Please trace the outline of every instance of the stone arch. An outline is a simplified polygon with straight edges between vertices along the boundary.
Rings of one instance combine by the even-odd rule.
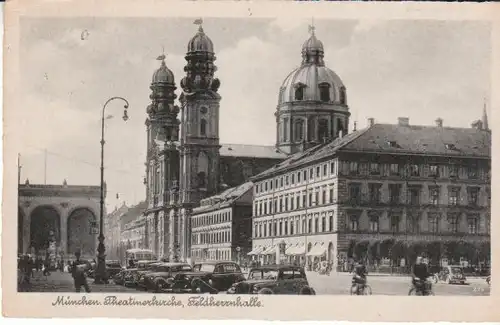
[[[98,224],[96,215],[90,208],[84,207],[76,207],[68,214],[67,223],[67,253],[71,255],[78,251],[81,252],[81,256],[96,256],[96,235],[92,231],[94,227],[98,227]]]
[[[34,248],[36,255],[41,250],[47,250],[53,242],[58,246],[61,240],[61,221],[60,214],[54,205],[41,205],[32,210],[30,214],[30,246]]]

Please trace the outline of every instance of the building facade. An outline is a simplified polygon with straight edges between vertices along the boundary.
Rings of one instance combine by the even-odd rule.
[[[146,245],[147,240],[146,239],[146,220],[144,217],[140,217],[137,219],[132,221],[125,224],[121,234],[121,241],[126,250],[129,249],[138,248],[143,249]],[[124,261],[124,255],[123,258]]]
[[[97,240],[99,228],[99,212],[100,186],[88,186],[68,185],[65,179],[62,185],[50,185],[30,184],[27,179],[25,184],[19,184],[18,229],[18,252],[32,254],[58,256],[65,258],[71,258],[75,252],[79,251],[85,258],[96,258]]]
[[[252,182],[247,182],[237,187],[229,189],[218,195],[201,200],[201,206],[194,209],[191,218],[191,256],[192,260],[204,261],[211,260],[231,260],[241,262],[243,258],[246,258],[247,254],[251,249],[251,226],[253,187]]]
[[[417,254],[424,254],[434,263],[458,263],[464,260],[475,265],[489,263],[490,255],[491,189],[491,132],[482,126],[487,124],[487,116],[481,121],[476,121],[471,128],[458,128],[444,127],[442,120],[438,119],[435,126],[412,126],[407,118],[400,118],[397,125],[377,124],[370,118],[368,127],[337,139],[330,143],[319,145],[293,157],[254,178],[255,185],[253,215],[253,249],[250,253],[263,262],[275,262],[292,261],[309,265],[319,260],[327,260],[341,267],[348,258],[364,259],[373,264],[387,262],[393,265],[411,264]]]
[[[106,251],[107,259],[115,260],[120,258],[121,242],[121,234],[122,230],[121,219],[122,217],[129,209],[124,201],[123,204],[112,212],[108,214],[104,221],[104,232],[106,247]]]

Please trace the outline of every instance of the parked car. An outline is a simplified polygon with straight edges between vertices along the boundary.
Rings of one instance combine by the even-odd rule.
[[[303,267],[288,265],[271,265],[252,268],[249,273],[247,280],[241,281],[232,285],[227,292],[229,294],[286,294],[315,295],[314,289],[310,287]]]
[[[124,283],[124,277],[127,272],[127,270],[125,269],[119,272],[112,277],[114,283],[118,285],[123,285]]]
[[[124,276],[124,279],[123,284],[128,287],[135,287],[139,279],[138,272],[146,270],[147,267],[151,264],[157,262],[155,261],[138,261],[135,268],[129,268]]]
[[[163,289],[168,288],[176,274],[183,272],[189,272],[193,270],[189,264],[185,263],[162,263],[162,264],[155,266],[151,272],[145,273],[139,281],[139,285],[143,290],[148,291],[161,292]]]
[[[123,267],[122,269],[121,263],[117,260],[109,260],[107,261],[106,262],[106,270],[108,278],[112,278],[117,274],[122,271]]]
[[[209,261],[195,264],[192,272],[179,272],[171,281],[168,288],[162,291],[178,293],[208,293],[215,294],[221,291],[227,291],[234,283],[246,280],[238,264],[230,261]]]
[[[457,265],[449,265],[451,266],[446,266],[442,268],[438,275],[439,280],[451,284],[466,284],[466,278],[463,271],[461,266]]]

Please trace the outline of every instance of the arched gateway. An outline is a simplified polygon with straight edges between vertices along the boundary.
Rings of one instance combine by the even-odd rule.
[[[61,185],[36,185],[27,183],[19,186],[18,229],[18,253],[42,254],[70,258],[77,251],[81,251],[82,255],[90,258],[96,256],[100,193],[100,186],[69,186],[65,184]]]

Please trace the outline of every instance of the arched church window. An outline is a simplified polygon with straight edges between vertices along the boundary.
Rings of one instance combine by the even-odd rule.
[[[304,85],[300,83],[295,85],[295,100],[303,100],[304,98],[304,91],[305,85]]]
[[[205,119],[201,119],[200,124],[200,134],[203,136],[207,135],[206,134],[207,125],[207,121]]]
[[[294,140],[297,142],[299,142],[303,140],[304,136],[304,121],[301,119],[297,119],[294,124]]]
[[[342,120],[339,117],[337,120],[337,135],[342,131],[343,136],[345,132],[344,133],[344,128]]]
[[[318,125],[318,130],[319,140],[324,142],[329,138],[328,127],[328,120],[323,118],[324,119],[320,119]]]
[[[316,140],[316,129],[315,120],[314,118],[310,118],[308,121],[307,132],[308,130],[308,139],[309,141],[313,141]]]
[[[330,85],[327,83],[321,83],[319,86],[320,96],[320,100],[324,102],[329,102],[330,100]]]
[[[340,103],[344,105],[346,104],[346,89],[343,87],[341,87],[340,90]]]
[[[206,186],[206,176],[205,172],[199,172],[197,175],[198,188],[205,188]]]

